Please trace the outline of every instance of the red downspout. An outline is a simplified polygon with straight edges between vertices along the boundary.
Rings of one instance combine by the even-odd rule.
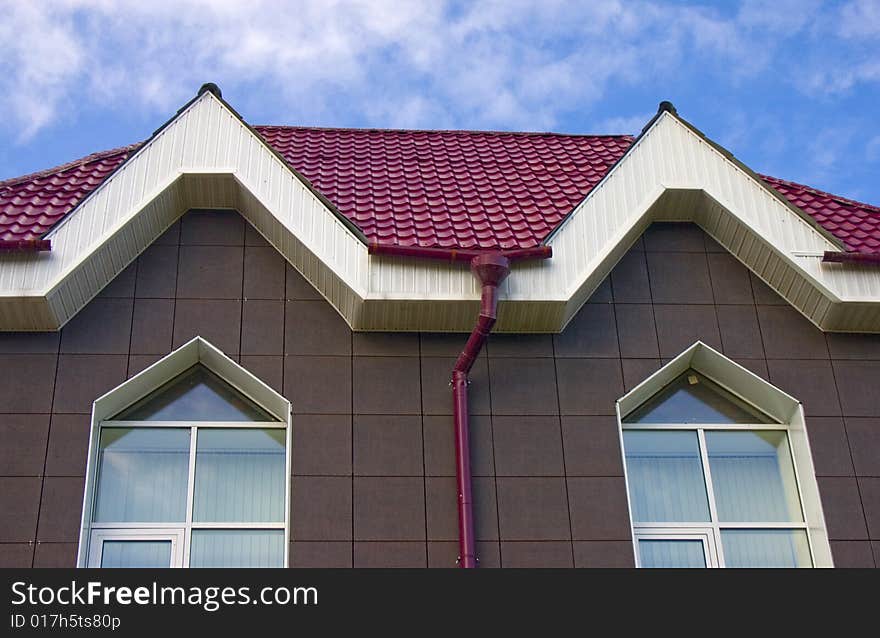
[[[474,257],[471,262],[471,271],[481,284],[482,288],[480,313],[474,328],[452,371],[452,383],[459,520],[459,563],[462,568],[477,568],[476,545],[473,516],[469,434],[468,387],[468,374],[495,324],[497,315],[497,288],[510,272],[510,259],[495,252]]]
[[[480,313],[474,328],[452,371],[452,384],[459,523],[459,565],[463,568],[476,568],[479,562],[477,557],[472,498],[472,479],[470,463],[469,416],[468,407],[468,374],[495,324],[497,316],[498,286],[509,274],[511,261],[530,258],[548,259],[552,256],[551,247],[542,245],[527,249],[502,250],[478,253],[469,250],[441,249],[390,246],[371,243],[369,253],[462,261],[465,257],[470,261],[472,273],[480,282],[482,288]]]

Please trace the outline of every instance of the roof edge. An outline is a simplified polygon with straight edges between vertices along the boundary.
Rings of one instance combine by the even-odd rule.
[[[65,172],[93,162],[99,161],[108,157],[126,152],[131,152],[137,149],[142,143],[135,143],[129,145],[92,153],[88,155],[62,164],[23,175],[0,180],[0,189],[17,185],[21,183],[31,181],[57,173]]]

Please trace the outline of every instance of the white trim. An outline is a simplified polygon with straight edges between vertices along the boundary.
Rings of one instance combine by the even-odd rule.
[[[656,525],[636,529],[633,535],[635,550],[636,567],[641,569],[641,558],[638,546],[639,540],[700,540],[703,545],[705,568],[717,568],[723,563],[719,557],[720,546],[717,542],[713,531],[710,527],[696,526],[685,526],[679,525],[674,528],[668,528]]]
[[[129,534],[157,529],[180,529],[183,535],[179,548],[181,565],[188,565],[192,529],[284,529],[284,566],[289,562],[292,436],[292,408],[290,402],[201,337],[195,337],[148,368],[95,400],[92,409],[86,476],[77,558],[77,565],[83,567],[91,562],[90,544],[95,530],[111,530]],[[186,520],[179,523],[100,523],[92,522],[95,489],[97,484],[97,449],[101,427],[190,428],[190,442],[187,489]],[[198,430],[202,428],[254,428],[286,428],[285,445],[285,501],[283,522],[205,523],[192,521],[196,445]],[[202,364],[279,420],[274,422],[114,421],[111,417],[157,389],[196,363]]]
[[[52,252],[4,260],[0,269],[0,330],[54,330],[60,328],[184,212],[191,208],[237,209],[337,310],[355,331],[470,331],[479,296],[478,286],[465,264],[368,255],[367,247],[293,171],[221,101],[207,91],[179,114],[48,234],[54,243]],[[651,221],[693,221],[820,328],[833,331],[880,332],[880,270],[822,263],[820,255],[838,245],[722,152],[669,112],[663,112],[547,241],[554,251],[553,260],[516,263],[513,276],[501,284],[497,332],[560,332]]]
[[[698,341],[620,398],[615,405],[635,557],[639,561],[637,537],[646,529],[674,530],[682,527],[707,529],[712,531],[716,547],[717,565],[725,565],[721,533],[724,529],[805,529],[813,567],[833,567],[833,561],[801,403],[792,397],[703,343]],[[772,430],[786,433],[803,520],[790,522],[731,522],[719,521],[705,439],[706,430]],[[626,460],[624,432],[630,430],[688,430],[697,432],[703,474],[710,513],[710,521],[693,523],[639,523],[634,520]],[[718,424],[660,423],[625,423],[624,418],[660,391],[669,383],[688,369],[694,369],[724,389],[761,412],[777,419],[778,423]]]
[[[131,421],[107,419],[103,423],[108,426],[124,428],[127,427],[147,427],[189,428],[196,424],[199,427],[222,428],[234,428],[238,429],[247,428],[268,429],[275,428],[282,429],[287,427],[286,422],[282,421],[259,422],[253,421],[240,422],[232,421]]]
[[[170,563],[168,567],[175,568],[183,565],[183,551],[185,535],[183,528],[173,528],[163,525],[163,527],[130,529],[95,528],[92,532],[89,546],[95,548],[90,554],[87,566],[91,568],[101,567],[104,541],[124,540],[129,541],[171,541]]]

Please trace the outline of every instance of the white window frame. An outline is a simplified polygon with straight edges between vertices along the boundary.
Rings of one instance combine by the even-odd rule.
[[[666,527],[647,525],[639,526],[638,531],[633,535],[636,548],[636,567],[641,567],[638,546],[640,540],[697,540],[702,541],[706,568],[716,568],[720,566],[718,551],[719,546],[711,527],[690,527],[686,525],[679,524],[673,529]]]
[[[714,561],[713,567],[725,567],[721,531],[732,529],[768,530],[779,529],[806,531],[812,567],[834,567],[808,439],[802,404],[766,381],[703,343],[698,341],[629,392],[616,402],[616,413],[632,535],[635,565],[640,567],[638,540],[648,535],[653,538],[675,538],[676,533],[710,533],[714,546],[711,555]],[[803,520],[799,522],[722,522],[718,518],[705,438],[705,431],[782,431],[786,433]],[[633,430],[684,430],[697,432],[703,474],[710,511],[710,522],[634,522],[623,432]],[[672,381],[689,369],[695,370],[744,403],[774,419],[776,423],[714,424],[684,423],[624,423],[623,418],[652,398]]]
[[[93,526],[90,542],[91,551],[89,556],[88,567],[93,568],[101,567],[104,541],[171,541],[170,563],[168,567],[177,568],[182,566],[184,546],[184,532],[182,528],[169,528],[163,527],[135,529],[123,529],[99,528]]]
[[[675,534],[685,531],[700,530],[711,535],[714,547],[713,564],[706,564],[710,567],[725,567],[723,544],[721,534],[722,530],[745,529],[757,531],[778,529],[791,530],[800,530],[806,532],[810,549],[811,566],[815,564],[810,536],[806,521],[794,522],[769,522],[765,521],[729,522],[719,521],[705,437],[706,431],[785,431],[789,452],[791,448],[787,426],[781,424],[765,423],[730,424],[711,424],[621,423],[623,432],[630,431],[688,431],[697,433],[703,480],[706,490],[710,518],[709,522],[637,522],[632,518],[633,533],[636,540],[636,554],[637,566],[641,566],[637,540],[647,534],[654,535],[665,532],[664,538],[675,538]],[[802,513],[806,511],[801,493],[797,465],[792,457],[798,496],[799,507]],[[709,551],[706,556],[709,562]],[[624,450],[624,464],[626,455]]]
[[[109,420],[101,422],[97,439],[100,441],[100,431],[104,429],[131,428],[163,428],[190,429],[190,435],[186,503],[186,516],[184,522],[158,522],[154,523],[132,522],[91,522],[90,527],[93,531],[102,530],[113,532],[128,530],[140,534],[150,534],[154,529],[173,530],[182,534],[182,551],[179,556],[179,562],[171,567],[189,567],[193,530],[209,529],[280,530],[284,532],[285,547],[284,566],[288,564],[287,549],[289,545],[289,498],[291,467],[290,450],[290,429],[285,422],[202,422],[176,421],[118,421]],[[285,459],[286,497],[283,522],[199,522],[193,520],[193,512],[198,431],[218,428],[249,429],[285,429]],[[96,466],[96,474],[93,481],[96,489],[99,479]]]
[[[180,534],[180,539],[175,544],[175,562],[171,566],[188,568],[193,529],[271,529],[284,530],[283,568],[289,564],[292,443],[292,409],[289,401],[201,337],[196,337],[95,401],[93,407],[77,563],[80,568],[99,564],[103,541],[120,535],[131,540],[153,537],[157,534]],[[187,486],[186,517],[183,522],[130,523],[118,522],[96,522],[92,521],[98,480],[98,451],[101,430],[105,428],[185,428],[190,430],[190,442]],[[285,429],[285,497],[283,522],[196,522],[192,521],[197,435],[199,430],[215,428],[254,429]],[[196,364],[203,365],[279,421],[260,422],[246,421],[135,421],[115,420],[111,418]],[[93,551],[93,542],[98,542],[97,551]]]

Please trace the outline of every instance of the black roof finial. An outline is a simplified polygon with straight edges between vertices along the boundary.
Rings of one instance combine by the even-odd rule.
[[[673,115],[677,115],[677,111],[672,102],[664,100],[659,103],[658,109],[658,113],[667,112]]]
[[[200,88],[197,95],[200,96],[206,92],[210,92],[218,98],[222,98],[222,93],[218,85],[212,82],[208,82],[203,84]]]

